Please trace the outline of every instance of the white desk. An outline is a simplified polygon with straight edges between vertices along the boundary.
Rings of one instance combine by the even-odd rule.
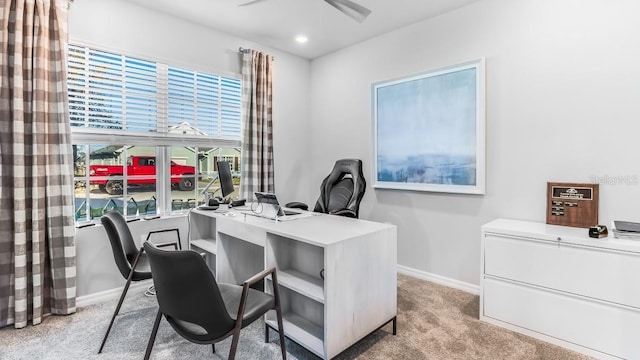
[[[391,320],[395,321],[397,313],[397,251],[396,226],[337,216],[321,214],[288,221],[275,221],[233,211],[222,213],[213,211],[193,210],[190,214],[190,248],[207,253],[208,261],[219,282],[238,284],[267,267],[277,267],[285,335],[324,359],[330,359]],[[270,327],[278,329],[274,311],[265,316],[265,321]],[[266,292],[272,292],[272,284],[270,278],[265,283]],[[319,274],[324,268],[324,280]]]

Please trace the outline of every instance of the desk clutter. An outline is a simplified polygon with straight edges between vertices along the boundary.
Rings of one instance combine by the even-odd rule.
[[[233,207],[240,207],[245,205],[246,203],[246,199],[239,199],[235,200],[232,200],[230,205]]]
[[[209,198],[206,204],[198,206],[198,209],[203,210],[216,210],[220,208],[220,205],[227,205],[231,207],[241,207],[245,205],[247,199],[240,199],[228,201],[224,201],[223,199],[219,198]]]

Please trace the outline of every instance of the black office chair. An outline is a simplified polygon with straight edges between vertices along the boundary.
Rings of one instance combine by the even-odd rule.
[[[102,342],[98,353],[102,352],[115,319],[120,309],[129,287],[132,281],[141,281],[151,278],[147,257],[143,252],[143,248],[138,249],[136,246],[126,220],[118,211],[112,211],[105,214],[101,217],[101,221],[107,233],[111,246],[114,258],[119,271],[126,280],[125,285]],[[170,231],[176,231],[178,239],[177,242],[170,242],[157,244],[157,246],[174,246],[175,249],[181,249],[179,231],[177,228],[151,231],[147,236],[147,241],[152,234]]]
[[[241,329],[258,319],[268,311],[275,308],[278,322],[282,358],[286,360],[286,352],[276,272],[275,268],[268,269],[246,280],[242,285],[218,284],[201,255],[191,250],[179,251],[168,251],[160,249],[146,241],[144,248],[149,258],[159,309],[148,344],[144,359],[148,359],[151,353],[162,315],[179,335],[192,342],[200,344],[211,344],[215,354],[215,343],[233,335],[228,359],[234,359]],[[273,296],[251,288],[251,285],[264,279],[271,273],[274,294]]]
[[[341,159],[336,162],[331,172],[323,181],[320,188],[320,195],[315,205],[314,211],[319,212],[350,217],[359,218],[359,207],[366,189],[366,183],[362,169],[362,161],[358,159]],[[293,202],[285,205],[286,207],[308,209],[306,204],[298,202]]]

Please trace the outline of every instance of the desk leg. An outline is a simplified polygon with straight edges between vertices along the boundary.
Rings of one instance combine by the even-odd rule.
[[[392,332],[394,336],[397,334],[397,317],[398,316],[394,317],[392,321],[393,321],[393,325],[392,323],[393,328],[393,332]]]

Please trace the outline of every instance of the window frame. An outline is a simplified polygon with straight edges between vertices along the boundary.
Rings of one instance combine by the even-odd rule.
[[[169,216],[184,213],[184,210],[173,211],[171,195],[171,147],[210,148],[236,148],[241,149],[242,119],[242,110],[241,105],[237,120],[240,127],[238,139],[234,139],[195,134],[179,134],[166,132],[169,126],[168,114],[164,113],[165,118],[156,120],[157,132],[138,132],[116,129],[91,128],[71,126],[71,144],[80,146],[98,144],[102,145],[145,146],[155,147],[156,156],[156,214],[162,216]],[[224,78],[239,81],[239,101],[242,102],[242,79],[241,74],[204,71],[149,56],[132,54],[128,52],[75,40],[71,40],[70,44],[74,46],[87,47],[100,51],[108,52],[127,57],[153,62],[158,66],[166,68],[176,68],[220,77],[220,83]],[[90,154],[87,150],[84,161],[84,176],[74,176],[74,180],[85,181],[88,190],[90,177]],[[194,177],[196,181],[202,176],[199,162],[196,156]],[[89,213],[80,223],[94,222]],[[197,204],[202,195],[197,193],[198,185],[194,190]],[[83,198],[90,203],[90,193],[87,189]],[[124,208],[123,213],[130,217],[126,209],[127,200],[123,200]],[[123,179],[127,179],[125,158]],[[218,126],[224,126],[222,119],[218,119]],[[122,197],[128,194],[125,187]],[[166,92],[163,99],[169,101]],[[160,117],[161,110],[155,113]],[[68,65],[68,60],[65,64],[65,71]],[[74,202],[77,197],[74,193]],[[77,210],[74,205],[74,214]],[[158,100],[162,95],[157,95]]]

